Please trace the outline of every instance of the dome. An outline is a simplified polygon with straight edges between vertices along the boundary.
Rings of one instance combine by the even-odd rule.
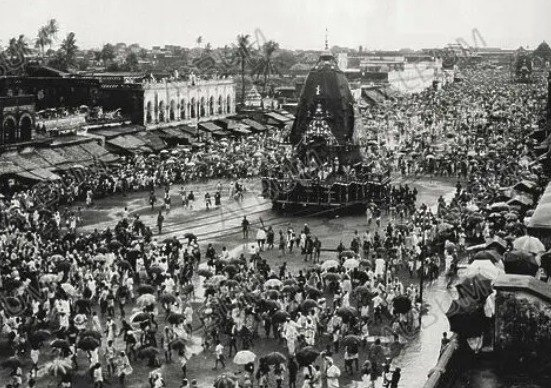
[[[309,123],[313,120],[317,110],[321,108],[326,115],[329,128],[340,145],[352,140],[354,132],[354,101],[345,75],[339,68],[332,53],[327,50],[321,54],[318,62],[309,73],[304,84],[298,104],[296,116],[291,133],[291,142],[295,145],[301,141],[303,134],[307,131]]]

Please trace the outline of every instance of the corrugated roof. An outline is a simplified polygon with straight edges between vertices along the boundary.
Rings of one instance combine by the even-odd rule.
[[[210,132],[214,133],[215,132],[220,131],[223,129],[220,127],[212,122],[204,122],[199,124],[199,127],[204,130]]]
[[[30,170],[40,168],[42,167],[41,164],[27,159],[21,156],[17,153],[10,153],[4,155],[15,164],[21,167],[25,170]]]
[[[139,149],[143,147],[147,148],[147,147],[144,141],[131,135],[124,135],[126,136],[121,136],[111,139],[107,140],[106,143],[116,147],[128,150],[135,150]]]
[[[148,147],[157,152],[162,150],[166,148],[166,143],[156,134],[152,132],[141,132],[134,135],[135,136],[144,142]]]
[[[247,125],[251,128],[253,132],[262,132],[266,130],[267,128],[266,126],[254,120],[248,118],[246,119],[241,120],[241,122]]]
[[[11,160],[6,157],[6,156],[2,155],[1,157],[0,155],[0,175],[7,174],[12,174],[17,173],[23,171],[23,170],[24,169],[17,165]]]
[[[53,165],[48,161],[50,160],[42,158],[37,152],[33,151],[29,152],[19,153],[19,156],[26,159],[31,162],[40,166],[43,166],[50,167]]]
[[[75,163],[80,164],[93,164],[93,157],[82,148],[76,145],[69,146],[63,147],[63,151],[64,151],[66,156],[68,156],[68,159]]]
[[[41,148],[34,151],[38,154],[44,159],[48,161],[51,165],[55,166],[63,164],[68,162],[66,158],[64,156],[57,152],[49,148]]]
[[[178,128],[165,128],[160,131],[160,132],[159,136],[162,137],[169,138],[184,139],[188,139],[190,136],[190,134],[181,130]]]
[[[110,139],[118,136],[136,133],[143,130],[143,127],[139,126],[116,126],[118,127],[107,128],[96,130],[90,131],[91,134],[93,134],[105,137],[106,139]]]
[[[83,144],[79,146],[85,151],[89,153],[95,158],[107,163],[109,163],[118,160],[118,157],[108,151],[103,147],[94,142]]]

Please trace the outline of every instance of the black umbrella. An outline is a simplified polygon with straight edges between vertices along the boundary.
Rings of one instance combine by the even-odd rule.
[[[484,303],[486,299],[493,291],[492,285],[492,281],[484,276],[480,274],[474,274],[476,275],[465,277],[459,284],[455,285],[460,297],[468,297],[480,303]]]
[[[362,341],[360,337],[356,335],[347,335],[342,341],[342,345],[356,349],[359,347]]]
[[[155,289],[153,286],[146,284],[139,286],[136,291],[137,291],[138,295],[149,294],[153,294],[155,293]]]
[[[539,268],[539,266],[535,258],[534,254],[524,251],[517,251],[519,250],[506,253],[504,257],[504,262],[505,272],[509,274],[514,274],[535,276]]]
[[[21,367],[22,363],[20,359],[14,356],[15,357],[11,357],[3,361],[1,365],[5,368],[14,369]]]
[[[100,340],[102,336],[100,332],[92,330],[84,330],[80,335],[81,339],[82,338],[90,337],[95,339]]]
[[[313,309],[319,307],[318,303],[315,300],[311,299],[306,299],[301,305],[302,310],[304,311],[308,311]]]
[[[272,320],[277,323],[285,322],[286,320],[286,319],[290,317],[288,313],[284,311],[280,310],[278,311],[276,311],[272,316]]]
[[[159,298],[159,302],[163,304],[170,304],[174,303],[177,299],[174,295],[166,293],[163,293]]]
[[[344,319],[350,320],[351,319],[355,318],[358,314],[357,310],[355,308],[351,307],[339,307],[341,308],[337,309],[336,314],[340,316]]]
[[[466,338],[476,337],[483,333],[487,324],[487,320],[484,315],[483,309],[479,303],[473,299],[467,297],[453,300],[446,314],[448,318],[450,326],[450,330]]]
[[[305,286],[305,292],[308,298],[314,299],[318,298],[322,296],[322,291],[314,287],[309,286]]]
[[[286,362],[287,360],[285,356],[279,352],[272,352],[261,358],[265,362],[269,365],[273,365],[282,364]]]
[[[501,255],[495,251],[491,250],[485,250],[477,252],[470,261],[471,263],[476,260],[489,260],[495,263],[499,262],[501,259]]]
[[[296,359],[300,367],[301,366],[306,366],[310,365],[315,362],[320,353],[310,346],[307,346],[296,353]]]
[[[68,341],[63,339],[57,339],[53,341],[52,342],[50,345],[51,347],[61,349],[68,350],[70,347],[70,345]]]
[[[180,324],[178,323],[184,322],[183,321],[185,317],[181,314],[175,313],[171,313],[167,320],[170,324]]]
[[[155,357],[158,353],[159,355],[159,350],[156,348],[151,346],[147,346],[138,350],[138,357],[145,358],[150,358]]]
[[[548,276],[551,276],[551,251],[549,251],[541,255],[540,260],[541,258],[541,265],[544,269]]]
[[[71,262],[67,261],[63,261],[59,263],[58,263],[56,267],[57,271],[60,272],[67,272],[71,269],[72,265]]]
[[[411,300],[407,297],[403,295],[402,295],[395,297],[393,301],[394,312],[398,313],[399,314],[404,314],[408,312],[411,309],[412,305]]]
[[[100,344],[98,340],[92,337],[85,337],[78,342],[77,346],[81,349],[87,351],[89,351],[97,348]]]

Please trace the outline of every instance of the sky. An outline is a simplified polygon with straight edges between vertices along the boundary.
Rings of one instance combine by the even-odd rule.
[[[473,30],[477,30],[482,38],[477,40],[479,46],[514,48],[521,46],[535,48],[543,39],[551,43],[551,0],[233,0],[0,0],[0,44],[5,45],[9,39],[22,33],[34,40],[39,27],[51,18],[56,18],[60,26],[59,41],[69,32],[75,32],[79,48],[98,48],[107,43],[138,43],[144,47],[169,44],[193,47],[198,36],[216,48],[233,43],[238,34],[250,34],[257,43],[274,39],[285,49],[323,49],[326,27],[329,35],[329,44],[354,48],[361,45],[367,49],[433,48],[460,41],[474,47]]]

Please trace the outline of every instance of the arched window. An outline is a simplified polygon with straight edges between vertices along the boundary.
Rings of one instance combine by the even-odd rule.
[[[190,112],[191,118],[196,118],[196,101],[194,97],[191,99],[191,103]]]
[[[182,99],[180,105],[180,116],[181,120],[185,120],[186,118],[186,104],[185,99]]]
[[[10,116],[8,116],[3,120],[4,143],[8,144],[16,142],[18,133],[17,123],[14,117]]]
[[[174,100],[171,100],[170,103],[169,117],[169,121],[173,121],[175,120],[176,108],[176,104]]]
[[[226,113],[230,114],[232,112],[231,105],[231,98],[229,94],[227,97],[226,109]]]
[[[214,98],[212,95],[209,100],[209,115],[213,116],[215,112],[214,111]]]
[[[219,96],[218,101],[218,114],[222,114],[224,109],[223,99],[222,96]]]
[[[203,97],[201,97],[200,102],[200,117],[205,117],[206,113],[205,104],[205,98]]]
[[[152,105],[151,101],[148,101],[146,107],[146,123],[151,123],[153,119]]]
[[[20,137],[21,141],[27,141],[31,140],[32,136],[32,127],[33,125],[31,117],[27,115],[24,115],[20,120],[20,125],[19,123],[20,131]]]
[[[161,101],[159,104],[159,109],[158,107],[159,113],[159,122],[164,122],[165,120],[165,105],[164,101]]]

